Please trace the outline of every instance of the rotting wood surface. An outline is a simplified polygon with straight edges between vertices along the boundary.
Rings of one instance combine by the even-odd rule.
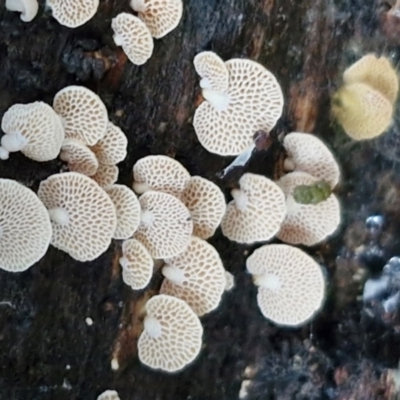
[[[156,277],[147,291],[132,292],[122,281],[118,261],[121,244],[115,241],[107,253],[92,263],[78,263],[53,247],[37,265],[22,274],[0,273],[0,400],[94,399],[106,389],[117,389],[122,400],[234,400],[247,393],[247,399],[316,399],[396,399],[395,377],[400,355],[399,319],[366,312],[357,297],[362,293],[362,286],[354,277],[361,271],[379,270],[390,257],[399,253],[400,212],[397,199],[400,192],[400,166],[396,163],[400,144],[397,120],[384,140],[355,144],[333,130],[329,115],[329,96],[340,83],[341,72],[350,63],[370,50],[389,55],[397,66],[399,60],[400,22],[392,1],[356,0],[184,0],[184,15],[179,27],[162,40],[156,41],[153,57],[142,67],[133,66],[113,43],[110,22],[120,11],[129,11],[128,0],[104,0],[94,19],[81,28],[71,30],[61,26],[42,9],[34,22],[26,24],[0,6],[0,115],[14,103],[41,100],[51,103],[55,92],[70,84],[84,84],[99,94],[107,106],[112,121],[122,128],[129,138],[128,158],[120,165],[120,183],[131,185],[133,163],[147,154],[167,154],[182,162],[191,174],[203,176],[214,181],[228,194],[243,169],[239,169],[222,182],[215,175],[231,161],[209,153],[198,144],[191,122],[195,107],[201,99],[192,59],[201,50],[215,50],[222,58],[247,57],[260,62],[273,72],[282,86],[286,103],[284,115],[273,132],[280,134],[296,130],[316,133],[332,147],[342,167],[343,179],[338,192],[343,204],[343,225],[334,239],[307,251],[326,266],[329,292],[325,308],[315,321],[301,329],[278,329],[263,318],[256,305],[256,290],[244,268],[246,256],[257,246],[241,246],[230,242],[219,233],[210,241],[219,250],[226,268],[236,276],[236,287],[225,295],[219,309],[204,318],[204,347],[198,359],[181,373],[172,375],[147,369],[138,362],[135,341],[141,329],[140,312],[146,298],[157,292],[161,279]],[[36,190],[40,181],[61,169],[61,162],[37,163],[13,153],[9,161],[0,163],[0,177],[15,179]],[[269,151],[258,153],[245,169],[272,177],[278,176],[282,148],[277,142]],[[375,213],[382,214],[386,221],[382,232],[372,238],[365,219]],[[111,369],[112,359],[120,365],[116,371]]]

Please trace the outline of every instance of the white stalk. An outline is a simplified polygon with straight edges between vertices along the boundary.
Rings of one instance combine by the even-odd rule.
[[[14,132],[16,133],[8,134],[4,135],[1,139],[1,146],[6,150],[9,152],[17,152],[21,150],[28,144],[28,140],[19,132]]]
[[[223,111],[227,109],[229,105],[230,101],[230,96],[226,93],[220,93],[211,89],[206,88],[202,90],[203,97],[214,107],[216,111]]]
[[[282,285],[280,280],[276,275],[268,274],[263,274],[259,275],[254,275],[253,280],[254,284],[261,287],[272,290],[278,290],[280,289]]]
[[[49,215],[51,220],[56,223],[62,226],[64,226],[68,225],[69,221],[69,216],[68,212],[65,209],[58,207],[48,210]]]
[[[118,46],[122,46],[123,44],[123,40],[121,36],[117,34],[114,34],[113,37],[114,43]]]
[[[288,195],[286,199],[286,203],[287,213],[289,214],[293,214],[297,212],[302,206],[302,204],[296,202],[292,194]]]
[[[128,268],[129,264],[130,264],[129,260],[124,256],[119,259],[119,263],[121,266],[121,267],[125,269]]]
[[[142,210],[141,213],[141,222],[146,226],[152,226],[154,222],[155,218],[153,213],[151,211],[147,210]]]
[[[142,194],[150,190],[152,190],[151,189],[147,183],[143,182],[134,182],[133,185],[133,190],[138,194]]]
[[[244,166],[248,161],[251,157],[252,153],[255,148],[255,143],[253,142],[254,143],[247,148],[232,161],[223,171],[221,177],[222,177],[226,176],[228,172],[237,166]]]
[[[0,159],[3,160],[7,160],[9,157],[9,152],[5,149],[2,147],[0,147]]]
[[[167,265],[169,266],[164,266],[162,269],[162,273],[166,279],[167,278],[170,281],[176,285],[181,286],[184,282],[186,280],[184,272],[179,268],[175,266]]]
[[[284,169],[287,171],[293,171],[295,169],[295,165],[293,161],[293,160],[288,157],[284,161]]]
[[[242,190],[238,189],[233,189],[231,192],[231,194],[235,202],[236,206],[237,209],[243,212],[246,211],[248,203],[248,198],[247,196]]]
[[[157,338],[161,336],[162,330],[161,324],[159,322],[155,317],[147,316],[146,316],[144,320],[144,328],[148,335],[153,338]]]
[[[147,7],[145,3],[145,0],[131,0],[130,5],[133,10],[137,12],[144,13],[147,9]]]

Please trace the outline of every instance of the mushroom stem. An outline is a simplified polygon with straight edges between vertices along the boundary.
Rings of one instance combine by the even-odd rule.
[[[130,5],[133,10],[137,12],[144,13],[147,9],[147,7],[145,3],[145,0],[131,0]]]
[[[248,161],[251,157],[252,153],[256,146],[254,142],[248,147],[233,160],[223,171],[220,175],[221,179],[222,178],[227,175],[227,173],[235,167],[238,166],[244,166]]]
[[[179,268],[175,266],[164,266],[162,269],[162,273],[166,279],[167,278],[170,281],[176,285],[180,286],[184,283],[185,279],[186,281],[184,272]]]
[[[141,213],[141,221],[144,225],[148,226],[152,226],[154,222],[155,218],[153,213],[151,211],[147,210],[142,210]]]
[[[291,194],[287,196],[286,200],[287,214],[294,213],[301,207],[301,204],[297,202],[296,201],[292,194]]]
[[[133,185],[133,190],[138,194],[142,194],[150,190],[151,188],[144,182],[134,182]]]
[[[119,259],[119,264],[120,264],[122,268],[128,268],[128,267],[130,263],[126,256],[124,256]]]
[[[203,97],[214,107],[216,111],[223,111],[227,109],[229,105],[230,101],[229,95],[226,93],[220,93],[211,89],[206,88],[202,90]]]
[[[254,275],[253,280],[254,284],[261,287],[272,290],[276,290],[280,289],[281,285],[281,282],[279,278],[275,275],[269,274],[262,274],[260,275]]]
[[[161,324],[159,322],[155,317],[147,316],[146,316],[144,320],[144,328],[150,337],[155,338],[161,336],[162,330]]]
[[[56,223],[60,225],[64,226],[68,225],[69,221],[69,216],[68,212],[65,209],[58,207],[48,210],[49,215],[51,220]]]
[[[284,161],[284,169],[287,171],[293,171],[295,168],[296,167],[294,162],[293,161],[293,160],[288,157]]]
[[[231,194],[236,204],[236,208],[241,211],[243,212],[247,209],[248,199],[247,195],[241,190],[239,189],[233,189],[231,192]]]
[[[123,41],[122,37],[119,35],[118,34],[114,34],[113,37],[114,43],[118,46],[122,46],[124,42]]]
[[[5,149],[2,147],[0,147],[0,159],[3,160],[7,160],[9,157],[9,152]]]
[[[16,133],[8,134],[4,135],[1,139],[1,144],[2,148],[9,152],[17,152],[23,149],[28,143],[27,139],[19,132],[14,132]]]

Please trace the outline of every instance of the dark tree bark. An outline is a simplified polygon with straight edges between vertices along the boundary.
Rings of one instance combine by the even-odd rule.
[[[400,209],[398,200],[400,192],[398,156],[400,152],[397,119],[384,139],[356,144],[334,129],[330,116],[330,95],[341,82],[341,72],[353,61],[369,51],[387,54],[397,66],[399,58],[400,18],[393,12],[391,0],[184,0],[184,15],[179,27],[163,39],[156,41],[153,57],[142,67],[133,66],[113,43],[110,22],[120,11],[129,11],[128,0],[102,0],[97,15],[84,26],[73,30],[60,26],[43,7],[32,23],[22,23],[17,15],[0,6],[0,117],[11,104],[42,100],[51,104],[55,92],[70,84],[83,84],[98,93],[107,106],[111,120],[123,129],[129,140],[128,158],[120,165],[119,182],[131,186],[133,162],[148,154],[166,154],[182,162],[191,174],[203,176],[216,182],[228,195],[244,168],[239,168],[223,181],[216,176],[231,160],[208,153],[197,141],[191,122],[196,105],[202,100],[192,60],[202,50],[215,50],[222,58],[247,57],[262,63],[275,74],[283,89],[286,103],[283,115],[273,133],[278,134],[299,131],[316,133],[332,147],[342,167],[343,178],[338,191],[343,207],[343,224],[336,236],[322,245],[307,251],[326,267],[329,292],[325,308],[313,322],[300,329],[279,329],[263,318],[256,305],[256,290],[245,270],[245,258],[256,246],[243,246],[230,242],[219,232],[210,240],[220,253],[226,268],[235,275],[236,285],[232,292],[226,293],[218,310],[203,318],[204,346],[198,359],[181,373],[169,374],[150,370],[138,362],[136,344],[141,328],[140,314],[146,300],[157,292],[161,279],[158,273],[147,290],[134,292],[122,282],[119,265],[120,243],[115,241],[107,253],[92,263],[79,263],[52,247],[42,260],[26,272],[15,274],[0,271],[0,399],[36,400],[59,399],[94,399],[106,389],[117,389],[122,400],[233,400],[246,392],[249,399],[364,399],[394,399],[397,392],[393,382],[400,354],[400,340],[397,315],[383,315],[380,306],[367,312],[358,298],[363,290],[356,276],[378,273],[389,258],[399,252]],[[61,170],[61,162],[36,163],[13,153],[8,161],[0,163],[0,178],[14,178],[36,191],[40,181]],[[283,151],[277,140],[268,151],[258,152],[244,169],[273,177],[279,176]],[[375,213],[383,215],[386,222],[380,229],[365,223],[367,217]],[[117,360],[119,368],[112,371],[111,360]]]

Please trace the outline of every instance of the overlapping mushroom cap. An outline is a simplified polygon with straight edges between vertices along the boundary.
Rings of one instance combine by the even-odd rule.
[[[120,258],[119,262],[122,268],[122,273],[123,281],[128,285],[132,287],[132,289],[137,290],[145,288],[149,283],[153,274],[153,269],[154,263],[153,259],[145,247],[138,241],[134,239],[130,239],[123,242],[122,247],[122,252],[123,256]]]
[[[91,176],[91,177],[94,181],[98,183],[98,185],[105,189],[110,187],[112,185],[118,180],[119,171],[118,167],[114,165],[110,165],[102,164],[100,163],[97,171],[95,175]]]
[[[53,17],[62,25],[71,28],[75,28],[80,26],[84,24],[92,18],[95,14],[99,6],[99,0],[46,0],[46,5],[51,8]]]
[[[117,46],[122,46],[124,52],[132,63],[136,65],[143,65],[152,56],[154,45],[153,40],[150,32],[147,26],[136,16],[126,13],[121,13],[112,19],[112,23],[111,25],[114,32],[113,40]]]
[[[61,120],[51,107],[45,103],[39,101],[29,104],[16,104],[12,106],[7,110],[2,119],[1,128],[6,134],[1,138],[0,159],[6,160],[11,152],[21,151],[27,157],[39,162],[52,160],[58,156],[64,137],[64,129]]]
[[[225,270],[220,257],[216,249],[204,240],[193,236],[189,246],[185,251],[176,257],[170,258],[164,260],[166,264],[161,271],[165,277],[159,293],[175,296],[185,301],[194,311],[199,317],[217,308],[220,302],[221,298],[226,286],[226,281]]]
[[[139,228],[134,234],[134,238],[141,242],[147,249],[154,259],[160,259],[173,257],[185,251],[189,245],[193,229],[193,223],[189,211],[179,199],[169,194],[161,192],[149,191],[138,198],[141,206],[141,222]]]
[[[109,195],[115,206],[117,219],[117,226],[113,236],[114,239],[127,239],[133,236],[140,223],[140,216],[141,212],[140,208],[140,204],[134,192],[124,185],[112,185],[104,190]]]
[[[335,187],[339,181],[340,175],[339,167],[331,152],[322,141],[313,135],[305,133],[293,132],[285,136],[283,144],[288,154],[288,156],[285,162],[286,169],[306,172],[318,179],[324,180],[330,184],[331,188]]]
[[[232,195],[234,200],[228,203],[226,212],[222,220],[221,226],[223,234],[231,240],[241,243],[252,243],[271,239],[279,230],[286,215],[285,195],[278,185],[269,179],[263,176],[249,173],[245,173],[239,180],[240,188],[232,190]]]
[[[153,37],[158,39],[163,37],[177,27],[182,17],[183,7],[182,0],[131,0],[130,4],[133,10],[137,11],[139,17],[149,29]]]
[[[62,150],[60,154],[60,159],[68,163],[68,167],[70,171],[77,172],[81,173],[87,176],[93,176],[97,171],[99,167],[99,163],[95,155],[88,147],[78,140],[74,139],[65,139],[62,145]]]
[[[100,97],[90,90],[82,86],[68,86],[58,92],[53,101],[53,107],[56,113],[62,118],[65,131],[65,138],[71,138],[76,139],[88,146],[93,146],[105,136],[108,124],[108,113],[106,108]]]
[[[31,22],[37,14],[39,5],[37,0],[6,0],[5,6],[7,10],[12,11],[21,12],[20,19],[25,22]]]
[[[265,245],[255,251],[247,260],[246,265],[247,269],[253,276],[254,283],[259,286],[257,300],[262,314],[276,324],[287,326],[299,326],[310,320],[321,307],[325,296],[325,282],[321,268],[311,257],[299,249],[288,245],[277,244],[273,245]]]
[[[287,243],[294,244],[301,244],[311,246],[316,244],[322,241],[335,232],[339,225],[341,220],[340,205],[335,195],[331,194],[327,199],[317,204],[300,204],[295,201],[293,197],[293,193],[296,187],[302,185],[311,185],[317,183],[318,179],[304,172],[292,172],[282,177],[277,183],[286,195],[287,214],[277,235],[278,238]]]
[[[193,121],[193,125],[200,143],[210,152],[222,155],[238,155],[252,144],[254,134],[259,130],[269,131],[274,127],[282,112],[283,106],[283,95],[280,87],[274,75],[261,65],[253,61],[245,59],[231,59],[225,63],[229,74],[228,91],[220,92],[210,88],[203,89],[203,95],[206,100],[196,110]]]
[[[105,191],[92,179],[81,174],[73,172],[56,174],[41,182],[38,193],[40,199],[48,210],[52,222],[53,232],[51,244],[55,247],[66,252],[73,258],[79,261],[90,261],[100,256],[109,246],[116,228],[117,219],[115,207],[112,201]]]
[[[170,157],[159,155],[145,157],[137,161],[133,167],[133,175],[134,179],[133,188],[137,194],[141,194],[149,190],[165,192],[179,198],[190,179],[190,174],[179,162]]]
[[[5,179],[0,179],[0,268],[12,272],[18,272],[26,270],[43,257],[49,246],[52,234],[52,229],[48,213],[46,209],[34,192],[13,180]]]
[[[151,368],[172,372],[179,371],[194,360],[200,352],[202,341],[203,328],[199,319],[191,308],[183,300],[167,295],[158,295],[151,298],[146,304],[146,316],[144,320],[144,330],[138,340],[138,353],[140,361]]]
[[[213,235],[221,222],[226,210],[226,204],[224,195],[217,185],[210,181],[199,176],[191,177],[182,194],[182,201],[190,212],[193,222],[193,235],[203,239],[207,239]]]

